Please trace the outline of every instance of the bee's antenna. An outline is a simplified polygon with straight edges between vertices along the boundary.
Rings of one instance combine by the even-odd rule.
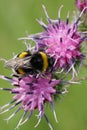
[[[3,58],[2,58],[0,58],[0,60],[5,62],[6,64],[7,60]]]

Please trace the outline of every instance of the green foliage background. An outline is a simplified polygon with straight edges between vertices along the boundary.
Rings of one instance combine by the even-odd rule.
[[[26,49],[22,41],[18,41],[18,38],[27,36],[26,35],[26,31],[30,34],[36,33],[42,30],[42,29],[35,19],[38,18],[38,19],[43,18],[44,22],[45,20],[46,22],[44,13],[42,7],[42,3],[46,6],[48,13],[51,18],[53,18],[57,19],[58,14],[57,13],[60,6],[62,3],[64,6],[63,10],[62,8],[61,17],[62,19],[66,19],[67,13],[69,10],[70,12],[70,18],[72,21],[73,15],[73,10],[76,10],[75,5],[75,0],[25,0],[0,0],[0,57],[2,57],[8,59],[12,58],[13,54],[11,53],[15,52],[15,54],[16,54]],[[87,130],[87,81],[83,81],[80,85],[73,85],[68,88],[68,93],[63,96],[60,100],[55,101],[55,107],[57,115],[59,122],[60,123],[56,124],[51,110],[48,104],[45,109],[47,115],[53,126],[54,130]],[[12,120],[10,120],[8,124],[3,120],[11,114],[11,111],[7,113],[2,115],[0,115],[0,129],[3,130],[14,130],[22,113],[23,112],[18,113]],[[37,122],[37,120],[35,114],[37,114],[37,110],[33,115],[31,119],[27,123],[20,127],[20,130],[48,130],[50,129],[44,119],[41,121],[40,125],[36,128],[34,128],[34,126]],[[4,92],[0,91],[0,106],[4,105],[5,104],[11,100],[12,96],[8,92]],[[8,70],[3,67],[4,63],[0,60],[0,74],[9,75],[12,73]],[[0,80],[0,87],[12,87],[10,84],[2,80]],[[87,73],[86,69],[82,69],[80,75],[81,76],[86,75]]]

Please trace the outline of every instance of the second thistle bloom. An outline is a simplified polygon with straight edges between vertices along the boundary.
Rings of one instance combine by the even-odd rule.
[[[85,9],[85,11],[83,13],[82,19],[81,20],[82,24],[80,25],[79,30],[86,33],[87,35],[87,0],[76,0],[76,4],[77,8],[80,12]]]
[[[87,7],[87,0],[76,0],[76,4],[78,9],[81,11],[86,7]],[[87,11],[87,10],[86,9],[86,11]]]

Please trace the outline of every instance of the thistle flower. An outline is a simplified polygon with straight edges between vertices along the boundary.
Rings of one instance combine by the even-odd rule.
[[[63,6],[60,7],[58,14],[58,20],[54,20],[50,19],[50,18],[47,13],[45,7],[43,6],[44,11],[46,15],[48,23],[48,25],[47,25],[41,20],[40,22],[38,19],[39,24],[46,30],[42,32],[34,35],[29,35],[29,36],[24,38],[20,38],[20,39],[25,40],[32,40],[36,42],[36,47],[38,50],[43,49],[45,49],[46,53],[50,54],[49,55],[54,57],[55,60],[54,69],[52,70],[56,71],[61,69],[60,73],[61,72],[65,70],[68,74],[68,72],[72,72],[72,76],[77,75],[75,68],[77,64],[81,64],[83,59],[84,59],[84,54],[81,52],[82,44],[87,38],[87,36],[85,36],[80,32],[78,30],[78,25],[80,20],[83,13],[86,9],[83,9],[83,10],[76,21],[74,21],[71,25],[69,22],[69,13],[68,13],[66,21],[62,21],[60,18],[60,12]]]
[[[87,0],[81,0],[83,1],[79,0],[76,0],[76,5],[80,12],[84,9],[86,10],[83,12],[82,20],[81,18],[81,21],[83,23],[79,26],[79,30],[86,33],[87,35]]]
[[[44,111],[44,104],[47,102],[49,102],[52,108],[56,122],[57,122],[57,119],[53,103],[53,96],[57,94],[62,94],[66,92],[66,90],[61,90],[63,91],[58,90],[58,86],[57,85],[57,89],[55,88],[57,84],[58,85],[61,84],[60,80],[52,79],[51,74],[50,74],[46,76],[48,77],[43,77],[39,75],[39,76],[37,79],[36,77],[32,75],[28,75],[24,77],[21,79],[18,78],[20,77],[14,77],[10,78],[5,76],[0,75],[0,78],[8,81],[14,86],[16,87],[12,88],[0,88],[0,90],[4,90],[8,91],[12,94],[15,94],[15,97],[14,95],[13,100],[0,108],[1,111],[0,114],[4,113],[18,106],[19,106],[17,110],[5,120],[9,121],[12,117],[13,117],[21,110],[22,110],[23,108],[24,112],[16,128],[17,128],[22,125],[29,120],[32,114],[35,109],[38,109],[39,113],[37,116],[39,120],[35,127],[38,125],[42,118],[42,117],[46,117],[45,118],[51,130],[53,129]],[[31,113],[25,119],[25,117],[28,112]]]
[[[78,9],[81,11],[86,7],[87,7],[87,0],[76,0],[76,4]]]

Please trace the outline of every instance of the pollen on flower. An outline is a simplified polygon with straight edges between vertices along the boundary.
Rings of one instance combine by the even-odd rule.
[[[76,21],[74,21],[71,25],[69,22],[69,13],[68,13],[66,21],[62,21],[60,18],[60,12],[62,8],[62,5],[60,8],[58,14],[58,20],[54,20],[50,19],[50,18],[47,13],[45,8],[43,5],[44,12],[45,12],[48,23],[48,25],[46,25],[43,21],[39,21],[38,19],[39,24],[46,30],[38,34],[32,35],[27,36],[29,37],[23,38],[19,38],[24,40],[29,39],[34,40],[36,43],[36,47],[39,50],[44,48],[47,54],[54,57],[55,61],[53,70],[59,71],[61,68],[61,72],[63,71],[70,72],[72,73],[72,77],[74,77],[74,75],[77,75],[75,68],[77,64],[80,65],[85,56],[81,50],[82,46],[82,41],[83,43],[86,39],[87,41],[87,36],[85,36],[78,31],[78,25],[82,15],[86,9],[86,8],[82,10],[81,14],[79,16]]]

